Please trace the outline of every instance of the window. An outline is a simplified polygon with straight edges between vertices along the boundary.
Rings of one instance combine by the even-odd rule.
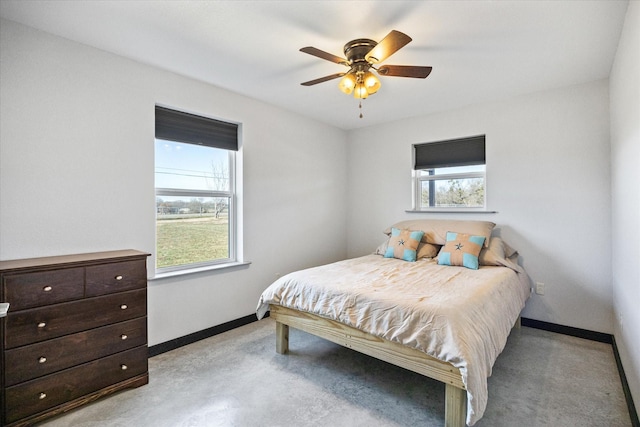
[[[414,210],[428,210],[434,208],[485,208],[485,135],[466,138],[413,145],[414,153]]]
[[[237,135],[237,125],[156,106],[155,157],[156,233],[156,272],[161,273],[236,262],[236,243],[235,161],[238,148]]]

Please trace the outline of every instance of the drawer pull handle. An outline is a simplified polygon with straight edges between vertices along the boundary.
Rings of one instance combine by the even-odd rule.
[[[126,364],[122,364],[121,366],[121,370],[127,370],[128,368]]]
[[[42,392],[39,395],[39,399],[42,400],[46,398],[47,397],[46,393]]]
[[[37,328],[44,328],[46,326],[46,322],[39,322],[37,326],[39,327]]]
[[[122,340],[125,340],[129,337],[125,334],[122,334],[121,337]]]
[[[41,364],[46,362],[47,360],[47,358],[43,356],[41,356],[38,361]]]
[[[119,307],[123,310],[124,310],[128,308],[129,307],[125,304],[123,304]]]
[[[52,287],[50,286],[45,286],[43,289],[44,292],[50,292],[52,289]]]
[[[119,275],[115,276],[115,278],[118,282],[119,281],[123,279],[123,276],[122,275]]]

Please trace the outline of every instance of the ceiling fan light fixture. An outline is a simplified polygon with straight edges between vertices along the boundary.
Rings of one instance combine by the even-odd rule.
[[[431,73],[432,67],[405,65],[383,65],[379,67],[373,66],[384,61],[412,40],[409,36],[393,29],[388,35],[379,42],[366,38],[351,40],[343,46],[344,57],[334,55],[310,46],[301,48],[300,51],[328,61],[348,67],[348,71],[341,73],[337,73],[302,83],[303,86],[309,86],[335,79],[341,78],[338,86],[341,91],[348,95],[353,94],[354,98],[361,100],[366,98],[370,95],[377,93],[381,86],[381,82],[371,70],[374,70],[381,76],[420,78],[425,78]],[[358,106],[362,107],[362,101]]]
[[[353,74],[349,73],[344,76],[340,81],[338,86],[342,92],[348,95],[350,95],[354,90],[356,86],[356,78]]]
[[[354,98],[359,99],[365,99],[367,98],[369,94],[366,87],[363,83],[357,83],[355,88],[354,91]]]
[[[371,72],[367,71],[364,75],[363,82],[367,92],[369,95],[373,94],[377,92],[381,86],[379,79]]]

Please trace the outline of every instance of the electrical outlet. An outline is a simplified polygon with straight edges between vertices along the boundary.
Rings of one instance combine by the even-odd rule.
[[[544,295],[545,293],[545,284],[541,282],[536,282],[536,288],[535,290],[536,294],[540,295]]]

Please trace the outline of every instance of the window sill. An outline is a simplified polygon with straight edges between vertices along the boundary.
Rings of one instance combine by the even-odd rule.
[[[148,278],[148,281],[153,281],[173,277],[188,275],[205,272],[232,269],[247,268],[252,263],[249,261],[245,262],[234,262],[222,264],[205,266],[188,269],[184,269],[161,273],[158,273],[153,277]]]
[[[459,210],[452,210],[433,208],[435,209],[421,210],[405,210],[406,213],[439,213],[472,214],[470,213],[479,214],[497,214],[499,211],[477,210],[471,208],[465,209],[463,208]]]

